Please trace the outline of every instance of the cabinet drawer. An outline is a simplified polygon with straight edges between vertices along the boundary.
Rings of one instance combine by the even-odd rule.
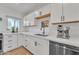
[[[4,39],[8,40],[13,39],[17,39],[17,35],[4,35]]]
[[[9,51],[13,49],[17,48],[17,44],[15,43],[16,44],[12,44],[4,45],[3,49],[5,53],[6,52]]]
[[[6,44],[6,45],[11,43],[12,44],[17,42],[17,40],[11,40],[13,39],[9,40],[5,40],[4,41],[3,40],[4,44]]]

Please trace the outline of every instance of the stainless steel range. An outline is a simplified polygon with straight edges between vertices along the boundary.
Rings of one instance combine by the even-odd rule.
[[[0,51],[2,51],[2,45],[3,35],[4,34],[0,33]]]

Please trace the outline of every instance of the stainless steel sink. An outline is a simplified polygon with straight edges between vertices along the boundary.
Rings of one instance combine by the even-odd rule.
[[[47,37],[49,35],[38,34],[34,34],[40,36]]]

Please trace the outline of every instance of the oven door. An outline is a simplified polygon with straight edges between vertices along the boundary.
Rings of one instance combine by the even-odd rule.
[[[0,52],[2,49],[2,40],[0,40]]]

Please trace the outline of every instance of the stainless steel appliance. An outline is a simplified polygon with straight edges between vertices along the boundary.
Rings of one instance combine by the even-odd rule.
[[[70,28],[69,26],[62,25],[58,25],[57,30],[57,38],[68,39],[70,38],[69,32]]]
[[[79,47],[69,45],[65,44],[52,41],[49,41],[49,55],[79,55]]]
[[[2,43],[3,35],[4,34],[0,33],[0,51],[2,51]]]

